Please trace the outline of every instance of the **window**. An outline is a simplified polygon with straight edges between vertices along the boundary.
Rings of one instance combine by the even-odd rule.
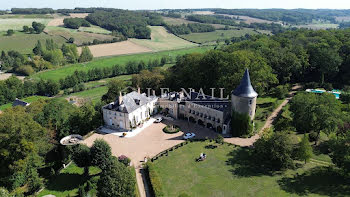
[[[251,105],[252,104],[252,100],[249,100],[249,105]]]

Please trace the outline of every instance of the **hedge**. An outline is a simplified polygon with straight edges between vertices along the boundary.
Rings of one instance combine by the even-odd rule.
[[[171,134],[178,133],[180,130],[179,126],[175,125],[167,125],[167,126],[163,128],[163,132],[166,133]],[[172,126],[176,129],[174,131],[170,130],[170,126]]]
[[[154,164],[150,162],[147,162],[147,168],[149,180],[150,182],[151,190],[153,193],[155,197],[160,197],[164,196],[164,194],[162,190],[162,187],[161,182],[159,176],[155,170],[154,168]]]

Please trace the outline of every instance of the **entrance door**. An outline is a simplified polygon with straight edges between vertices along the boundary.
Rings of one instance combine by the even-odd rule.
[[[113,122],[112,124],[112,119],[110,117],[109,121],[109,125],[112,126]]]

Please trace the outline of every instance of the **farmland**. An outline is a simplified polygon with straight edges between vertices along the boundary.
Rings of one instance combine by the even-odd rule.
[[[21,53],[27,53],[25,54],[32,52],[32,50],[37,42],[39,40],[43,42],[47,39],[53,39],[56,44],[60,45],[66,42],[67,41],[63,38],[59,36],[55,35],[48,35],[43,33],[39,34],[28,34],[21,32],[15,32],[15,34],[11,36],[8,36],[4,35],[4,31],[0,36],[0,51],[3,50],[7,50],[5,51],[11,50],[15,50]]]
[[[4,19],[0,19],[0,32],[2,31],[6,31],[9,29],[18,30],[22,30],[24,25],[28,26],[31,26],[33,21],[35,21],[47,25],[50,20],[52,20],[53,19],[43,18],[2,18]]]
[[[113,43],[95,45],[89,46],[89,48],[94,57],[101,57],[106,56],[121,55],[131,54],[149,52],[153,51],[151,49],[144,46],[142,46],[128,40],[129,41],[125,41]],[[79,51],[81,51],[81,48],[78,48]]]
[[[181,35],[181,37],[187,40],[190,40],[194,42],[201,43],[212,42],[217,40],[220,39],[220,40],[229,39],[233,37],[239,37],[243,36],[247,34],[258,34],[257,32],[253,31],[253,29],[246,28],[242,28],[239,30],[217,30],[213,32],[199,33],[193,33],[185,35]]]
[[[130,55],[127,55],[112,57],[99,58],[87,63],[82,63],[70,65],[65,66],[54,70],[50,70],[38,73],[32,76],[33,78],[42,79],[50,79],[58,81],[58,80],[74,73],[75,70],[83,71],[87,71],[94,68],[111,67],[117,64],[123,65],[129,61],[138,61],[142,60],[146,62],[150,60],[159,59],[164,56],[168,56],[174,58],[179,55],[196,52],[205,52],[213,47],[195,47],[193,48],[177,50],[167,51],[152,53],[146,53]]]
[[[193,47],[197,45],[192,43],[191,43],[175,36],[175,35],[168,33],[166,29],[164,27],[158,26],[150,26],[152,32],[151,35],[151,40],[143,39],[131,39],[131,41],[139,45],[150,48],[154,51],[170,50],[184,48]]]

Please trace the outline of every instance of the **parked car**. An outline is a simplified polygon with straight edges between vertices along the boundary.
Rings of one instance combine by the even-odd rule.
[[[160,123],[162,121],[162,117],[158,117],[155,121],[155,123]]]
[[[187,133],[182,137],[185,139],[190,139],[195,137],[195,134],[193,133]]]

